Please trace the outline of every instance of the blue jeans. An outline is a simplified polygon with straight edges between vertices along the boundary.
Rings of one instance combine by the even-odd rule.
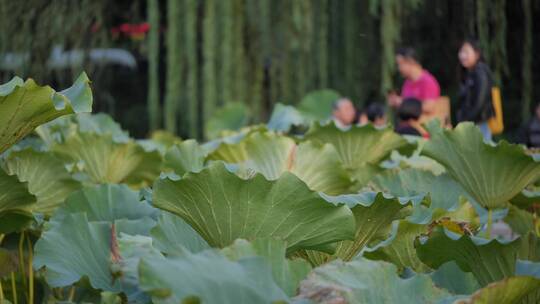
[[[478,123],[477,125],[479,128],[484,138],[484,141],[487,142],[492,142],[492,134],[487,122],[481,122],[483,123]]]

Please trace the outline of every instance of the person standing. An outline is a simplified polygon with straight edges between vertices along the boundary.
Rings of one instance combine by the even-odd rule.
[[[461,45],[458,56],[463,69],[459,95],[459,108],[457,114],[457,118],[458,122],[469,121],[473,122],[480,128],[485,140],[491,141],[492,137],[491,131],[488,124],[488,120],[494,116],[494,112],[491,92],[493,83],[490,69],[482,59],[482,55],[481,50],[477,41],[470,39],[466,39]]]
[[[341,98],[334,102],[333,107],[332,119],[338,128],[346,128],[350,126],[355,123],[356,119],[356,110],[351,100],[347,98]]]
[[[387,97],[389,105],[394,108],[398,108],[405,98],[414,98],[420,100],[422,103],[422,111],[425,115],[431,113],[434,106],[432,105],[437,101],[440,96],[440,87],[438,82],[433,75],[423,68],[415,50],[411,48],[400,48],[396,54],[396,62],[400,73],[405,79],[400,96],[395,92],[390,92]]]

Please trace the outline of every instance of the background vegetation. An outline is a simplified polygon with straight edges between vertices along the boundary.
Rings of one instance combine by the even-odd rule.
[[[275,102],[295,104],[308,92],[316,89],[331,88],[352,98],[359,107],[373,101],[382,101],[385,90],[401,86],[395,71],[393,52],[398,45],[411,45],[419,50],[425,66],[439,79],[444,95],[455,96],[459,75],[456,53],[459,41],[467,36],[479,37],[486,52],[485,56],[495,73],[497,81],[502,88],[508,135],[512,140],[512,133],[530,116],[532,106],[540,99],[540,89],[533,85],[540,77],[540,59],[532,54],[539,54],[540,25],[534,22],[540,15],[540,2],[528,0],[513,1],[501,0],[408,0],[404,1],[382,0],[260,0],[256,1],[238,0],[142,0],[130,1],[82,0],[75,1],[1,0],[0,6],[0,75],[3,83],[15,75],[34,78],[40,83],[49,83],[56,87],[67,87],[83,69],[93,81],[96,110],[109,113],[134,135],[140,137],[147,135],[150,130],[165,128],[184,137],[203,137],[205,122],[222,106],[241,102],[248,106],[250,121],[254,123],[267,120]],[[52,68],[47,65],[53,46],[62,46],[64,50],[106,48],[122,48],[130,51],[138,61],[135,69],[84,59],[65,68]],[[116,30],[124,23],[138,25],[149,22],[150,31],[126,32]],[[24,54],[28,54],[28,59],[16,66],[7,54]]]

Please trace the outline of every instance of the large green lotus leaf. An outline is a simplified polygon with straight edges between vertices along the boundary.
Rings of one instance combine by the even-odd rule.
[[[57,221],[69,214],[81,213],[85,213],[89,221],[102,221],[113,222],[118,219],[137,220],[147,217],[150,218],[157,218],[158,210],[149,205],[148,203],[140,200],[137,192],[124,185],[117,185],[106,184],[102,185],[88,186],[70,195],[66,200],[65,204],[58,209],[52,220]]]
[[[205,127],[205,134],[207,138],[211,139],[219,137],[222,132],[226,130],[238,130],[246,125],[248,121],[248,114],[249,110],[244,103],[237,102],[228,103],[224,106],[216,110],[207,120]]]
[[[243,141],[245,134],[240,134],[230,141],[221,141],[217,144],[218,146],[210,152],[207,158],[209,160],[219,160],[223,161],[227,163],[241,163],[245,162],[248,158],[247,153],[245,147],[245,141]]]
[[[170,147],[176,144],[182,144],[182,139],[174,134],[163,130],[158,130],[153,132],[152,133],[149,139],[144,139],[136,141],[148,152],[155,151],[159,151],[163,156]]]
[[[322,125],[315,123],[305,136],[306,139],[317,140],[323,143],[330,143],[335,147],[340,157],[346,168],[355,169],[362,167],[366,163],[376,164],[390,154],[392,150],[407,146],[407,141],[397,134],[390,128],[378,129],[370,124],[361,127],[353,126],[349,129],[345,131],[338,128],[333,124]]]
[[[521,245],[520,238],[510,242],[503,243],[496,240],[489,240],[471,236],[461,235],[449,231],[441,227],[435,227],[428,238],[424,237],[418,238],[415,242],[419,259],[427,265],[435,269],[447,262],[451,261],[455,261],[463,271],[472,272],[482,287],[488,284],[513,275],[516,261]]]
[[[204,166],[205,156],[206,156],[204,151],[195,140],[187,140],[181,143],[176,144],[169,148],[166,153],[164,159],[164,167],[173,169],[174,172],[181,176],[187,172],[200,172]]]
[[[133,236],[128,234],[121,233],[117,239],[118,249],[120,255],[120,259],[118,262],[111,264],[111,271],[116,275],[115,278],[120,280],[122,291],[128,295],[129,303],[150,303],[150,296],[143,292],[139,287],[138,266],[142,258],[153,257],[162,257],[162,255],[152,244],[152,238],[144,236],[138,235]]]
[[[413,201],[407,198],[400,199],[373,192],[365,192],[354,195],[342,195],[333,197],[321,194],[326,200],[334,203],[342,203],[347,204],[352,211],[356,222],[355,236],[354,240],[345,240],[338,243],[337,249],[334,255],[330,255],[318,252],[306,251],[307,259],[314,265],[320,265],[336,258],[348,261],[357,256],[365,246],[375,239],[386,239],[387,235],[391,232],[392,222],[397,219],[405,217],[407,206],[413,205]]]
[[[89,133],[79,133],[68,138],[64,143],[53,146],[54,151],[76,162],[84,162],[84,171],[93,183],[128,183],[133,185],[148,184],[152,182],[159,174],[162,160],[158,151],[150,152],[144,151],[142,147],[131,141],[126,143],[116,143],[113,139],[111,135],[101,135]]]
[[[306,298],[318,303],[403,303],[435,303],[449,296],[448,292],[435,286],[428,275],[417,274],[407,279],[403,279],[398,276],[396,266],[385,262],[371,261],[363,258],[359,258],[349,262],[335,261],[315,269],[301,285],[300,298]]]
[[[474,276],[470,273],[462,271],[454,261],[445,263],[432,273],[430,275],[433,281],[438,287],[446,289],[454,294],[465,295],[471,294],[476,290],[480,289],[480,285]]]
[[[340,98],[340,94],[334,90],[326,89],[311,92],[304,97],[300,102],[298,106],[299,111],[308,119],[318,121],[328,119],[332,113],[332,109],[334,102]]]
[[[406,220],[393,222],[393,232],[391,237],[371,248],[366,248],[363,252],[364,257],[375,260],[383,260],[392,263],[397,266],[400,271],[402,271],[407,267],[412,269],[417,272],[425,272],[430,269],[423,263],[422,263],[418,257],[414,245],[414,241],[420,234],[425,233],[428,228],[426,225],[412,223]]]
[[[272,239],[257,239],[250,243],[242,239],[238,239],[230,246],[223,249],[222,252],[228,257],[233,260],[238,260],[246,257],[261,256],[270,264],[272,272],[273,278],[277,285],[290,296],[295,296],[299,284],[307,275],[311,269],[310,265],[306,261],[301,259],[293,260],[288,260],[285,255],[286,253],[286,245],[283,241]]]
[[[286,171],[292,172],[302,180],[313,190],[335,195],[345,192],[351,186],[351,181],[346,170],[344,169],[334,148],[329,144],[322,145],[308,141],[298,145],[290,138],[284,136],[280,136],[269,132],[257,132],[251,134],[245,141],[245,146],[247,157],[246,166],[254,171],[262,173],[267,179],[274,180],[278,178]]]
[[[262,257],[253,257],[240,259],[237,263],[214,251],[209,250],[196,254],[186,253],[185,255],[167,258],[159,258],[155,257],[142,259],[139,266],[139,279],[141,288],[152,295],[153,303],[203,303],[216,304],[286,303],[287,297],[284,292],[274,283],[269,265]]]
[[[389,171],[375,177],[373,181],[376,187],[383,191],[390,193],[395,196],[408,196],[417,195],[423,193],[429,193],[431,200],[431,209],[439,208],[447,210],[455,209],[458,205],[461,197],[467,196],[465,190],[449,176],[447,174],[435,175],[430,172],[416,169],[406,169],[397,171]]]
[[[506,217],[504,217],[504,222],[508,224],[511,227],[512,231],[517,233],[520,235],[526,235],[530,232],[535,231],[535,223],[536,219],[534,217],[532,213],[522,210],[512,205],[508,210]]]
[[[158,180],[154,185],[153,205],[179,215],[188,223],[213,247],[225,247],[238,238],[251,239],[269,237],[286,240],[290,253],[300,248],[320,250],[324,249],[328,250],[328,245],[341,240],[354,238],[354,219],[349,209],[345,206],[335,206],[326,202],[316,193],[311,191],[302,181],[292,174],[284,173],[277,181],[269,181],[259,174],[250,179],[245,180],[228,171],[222,163],[215,163],[198,173],[188,173],[182,179],[175,181],[166,178]]]
[[[66,169],[63,162],[49,153],[37,152],[30,149],[10,153],[6,160],[5,165],[9,174],[16,174],[21,181],[28,182],[29,191],[37,197],[37,204],[32,207],[32,211],[49,215],[60,205],[69,194],[79,189],[81,186],[79,182],[74,180]]]
[[[124,143],[129,141],[129,137],[128,132],[122,129],[119,123],[115,122],[112,117],[104,113],[91,114],[83,113],[75,116],[75,119],[78,126],[79,132],[96,134],[103,135],[111,135],[115,142]]]
[[[477,291],[468,298],[456,301],[455,304],[489,304],[493,303],[502,304],[532,304],[539,303],[540,299],[540,279],[527,276],[514,276],[492,283]]]
[[[306,120],[300,112],[293,106],[277,103],[275,105],[269,121],[267,125],[268,129],[279,132],[289,132],[293,126],[298,126],[306,124]]]
[[[179,254],[183,254],[186,249],[193,253],[196,253],[210,248],[207,242],[188,224],[184,220],[178,216],[164,211],[159,218],[156,226],[151,230],[150,234],[154,241],[154,246],[162,252],[169,255]]]
[[[60,287],[70,285],[78,281],[84,276],[88,277],[91,285],[95,288],[108,291],[121,292],[120,282],[114,280],[110,269],[113,256],[111,242],[112,231],[110,222],[89,222],[85,213],[77,213],[64,216],[61,221],[50,223],[49,229],[45,231],[35,245],[34,268],[39,269],[46,266],[45,278],[51,287]]]
[[[420,142],[419,147],[409,156],[403,155],[397,151],[392,151],[389,158],[381,163],[381,166],[387,169],[413,169],[427,171],[431,172],[435,175],[439,175],[445,173],[445,168],[434,160],[430,158],[420,154],[422,148],[425,142]]]
[[[528,185],[540,176],[540,162],[536,162],[531,156],[527,155],[522,147],[502,141],[495,146],[484,142],[480,130],[471,123],[462,123],[457,126],[455,130],[451,131],[446,130],[434,133],[432,139],[425,145],[423,153],[444,165],[448,173],[480,204],[484,207],[492,209],[502,207]]]
[[[19,181],[16,175],[8,175],[0,166],[0,234],[12,232],[23,228],[32,221],[33,217],[32,213],[30,211],[37,201],[36,196],[30,193],[28,189],[28,183]]]
[[[83,72],[70,88],[60,92],[56,92],[48,86],[39,86],[31,78],[23,83],[22,79],[15,77],[9,82],[0,86],[0,153],[4,152],[5,150],[30,133],[38,126],[63,115],[82,112],[90,112],[92,104],[92,94],[87,75]]]

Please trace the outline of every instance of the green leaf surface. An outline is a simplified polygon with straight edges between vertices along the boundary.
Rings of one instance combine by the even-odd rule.
[[[414,244],[416,237],[426,232],[428,228],[426,225],[412,223],[405,220],[401,220],[393,223],[393,231],[391,237],[371,248],[366,248],[363,252],[364,257],[374,260],[382,260],[392,263],[397,266],[400,271],[403,271],[406,267],[410,268],[416,272],[425,272],[431,269],[421,262],[417,256]]]
[[[140,200],[137,192],[124,185],[103,184],[105,185],[88,186],[70,195],[66,200],[65,204],[57,210],[52,220],[57,221],[69,214],[81,213],[85,213],[89,221],[100,221],[113,222],[118,219],[137,220],[145,217],[152,218],[157,218],[158,210],[149,205],[148,203]]]
[[[289,253],[304,247],[305,249],[327,250],[329,244],[345,239],[353,239],[354,219],[349,209],[345,206],[338,207],[328,203],[317,194],[311,191],[302,181],[292,174],[285,173],[277,181],[268,181],[261,175],[255,175],[252,179],[245,180],[228,171],[222,163],[216,163],[198,173],[189,173],[182,179],[175,181],[168,179],[159,179],[154,185],[154,193],[153,204],[157,207],[179,215],[188,223],[213,247],[224,247],[231,244],[237,237],[249,240],[272,237],[287,241]]]
[[[328,119],[331,115],[334,102],[338,100],[341,96],[338,92],[328,89],[324,89],[311,92],[302,98],[302,99],[298,105],[299,110],[304,116],[310,120],[317,121]]]
[[[183,254],[186,249],[192,253],[196,253],[210,248],[207,242],[188,224],[180,217],[171,213],[163,211],[156,226],[151,230],[150,234],[154,241],[154,246],[162,252],[169,255],[179,254]]]
[[[89,222],[85,213],[67,214],[58,222],[52,222],[48,230],[44,232],[35,246],[34,270],[46,266],[45,278],[51,287],[61,287],[70,285],[80,280],[83,276],[87,277],[94,288],[117,292],[121,291],[120,282],[114,281],[110,268],[111,262],[111,238],[112,232],[110,222]]]
[[[32,207],[36,204],[37,200],[36,196],[30,193],[28,189],[28,183],[19,181],[16,175],[8,175],[0,166],[0,233],[7,233],[17,231],[29,224],[33,217],[30,211]]]
[[[419,238],[415,241],[418,256],[421,261],[427,265],[435,269],[447,262],[451,261],[455,261],[463,271],[472,272],[480,284],[484,286],[491,283],[513,275],[515,266],[515,262],[521,245],[519,239],[510,242],[502,243],[496,240],[488,240],[473,236],[459,235],[449,231],[441,227],[436,227],[428,238],[423,237]]]
[[[225,130],[238,130],[244,126],[245,126],[248,121],[248,113],[249,111],[245,104],[238,102],[234,102],[227,104],[221,108],[217,109],[207,121],[205,127],[206,137],[211,139],[216,138]]]
[[[513,276],[490,284],[472,294],[470,298],[460,300],[455,302],[455,304],[489,304],[493,303],[502,304],[530,304],[539,303],[540,299],[540,280],[535,278],[524,276]]]
[[[315,265],[319,265],[327,262],[332,259],[339,258],[345,261],[349,261],[358,255],[365,246],[375,239],[386,239],[390,231],[393,221],[405,217],[404,208],[413,204],[413,201],[408,199],[400,199],[384,195],[383,193],[366,192],[355,195],[342,195],[334,197],[322,195],[325,199],[333,203],[343,203],[350,207],[356,222],[355,236],[354,240],[346,240],[338,243],[337,249],[334,255],[307,251],[308,260]]]
[[[206,155],[204,151],[195,140],[187,140],[181,143],[176,144],[169,148],[166,153],[164,159],[164,166],[167,168],[171,168],[177,174],[181,176],[187,172],[199,172],[203,169]]]
[[[431,201],[431,209],[439,208],[447,210],[455,209],[458,205],[460,198],[466,195],[466,191],[447,174],[435,175],[430,172],[416,169],[406,169],[397,171],[390,171],[375,177],[373,181],[376,187],[395,196],[412,196],[420,194],[429,194]]]
[[[300,298],[307,298],[316,303],[379,303],[383,304],[398,303],[435,303],[449,296],[448,292],[435,286],[428,275],[418,274],[404,280],[398,276],[396,267],[391,263],[371,261],[363,258],[359,258],[349,262],[335,261],[315,269],[301,285]]]
[[[262,257],[256,257],[244,258],[235,263],[217,252],[210,250],[195,254],[188,253],[184,256],[165,258],[143,258],[139,266],[140,287],[152,295],[153,303],[193,303],[224,304],[279,303],[287,302],[287,295],[273,282],[272,273],[268,264]]]
[[[268,179],[273,180],[277,179],[285,172],[290,172],[296,175],[303,181],[313,190],[335,195],[345,192],[351,185],[351,180],[347,172],[343,167],[335,150],[330,144],[322,145],[311,142],[303,142],[298,146],[290,137],[280,136],[270,132],[254,132],[246,138],[244,142],[246,155],[247,156],[246,167],[262,174]]]
[[[293,260],[288,260],[285,255],[287,246],[283,241],[272,239],[257,239],[250,243],[242,239],[238,239],[230,246],[223,249],[222,251],[226,256],[235,261],[246,257],[261,256],[270,264],[274,281],[289,296],[295,296],[300,281],[304,279],[311,270],[310,264],[301,259]]]
[[[425,145],[423,153],[441,163],[452,177],[482,206],[491,209],[503,207],[505,203],[514,197],[528,185],[540,177],[540,162],[536,162],[533,158],[526,154],[522,147],[502,141],[495,145],[484,143],[481,131],[471,123],[461,123],[452,131],[446,130],[434,133],[432,139]]]
[[[62,204],[67,196],[81,187],[80,183],[74,180],[66,169],[63,162],[49,153],[37,152],[30,149],[12,152],[7,158],[5,163],[8,173],[17,175],[20,180],[28,183],[29,192],[33,194],[37,197],[37,204],[31,207],[33,212],[43,213],[50,216],[57,207]]]
[[[56,92],[48,86],[39,86],[31,78],[23,83],[22,79],[16,77],[9,82],[0,86],[0,153],[4,152],[12,145],[30,133],[38,126],[63,115],[82,112],[90,112],[92,104],[92,94],[88,78],[85,73],[82,73],[70,88],[60,92]]]
[[[306,124],[306,120],[300,112],[293,106],[289,105],[285,105],[280,103],[275,104],[275,105],[269,121],[267,125],[268,129],[279,132],[289,132],[293,126],[298,126]]]
[[[92,182],[97,183],[126,183],[134,185],[149,184],[159,175],[162,159],[158,151],[148,152],[134,142],[120,143],[116,143],[113,139],[111,135],[100,135],[89,133],[79,133],[68,138],[64,143],[53,146],[53,151],[75,162],[82,161],[84,165],[83,170],[89,177]]]
[[[430,274],[433,281],[438,287],[443,288],[455,294],[462,295],[466,295],[471,294],[476,290],[480,289],[480,285],[474,276],[470,273],[462,271],[456,263],[452,261],[442,264],[437,270]]]

